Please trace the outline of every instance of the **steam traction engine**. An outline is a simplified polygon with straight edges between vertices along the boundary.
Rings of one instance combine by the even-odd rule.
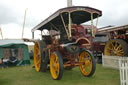
[[[123,25],[125,26],[113,27],[106,29],[99,30],[100,33],[106,33],[108,36],[110,40],[109,40],[105,46],[104,53],[104,55],[113,56],[122,56],[123,57],[128,56],[128,25]]]
[[[40,30],[41,31],[41,35],[42,39],[43,40],[35,41],[34,50],[34,60],[35,68],[37,72],[42,71],[44,72],[47,71],[49,65],[50,67],[50,69],[51,75],[53,79],[58,80],[62,78],[63,72],[64,69],[69,68],[71,69],[76,66],[80,66],[80,70],[82,74],[86,77],[89,77],[93,75],[95,71],[95,67],[96,67],[94,58],[92,54],[87,48],[89,48],[91,44],[90,37],[91,36],[87,36],[87,33],[91,33],[92,36],[93,34],[93,19],[97,18],[101,16],[101,11],[98,10],[93,8],[88,7],[76,6],[72,6],[74,7],[69,7],[61,9],[56,12],[38,25],[33,29],[32,30],[33,36],[34,38],[34,33],[36,30]],[[90,31],[85,29],[84,26],[80,25],[81,24],[91,20],[91,27],[92,29]],[[45,32],[47,29],[48,33],[46,34]]]

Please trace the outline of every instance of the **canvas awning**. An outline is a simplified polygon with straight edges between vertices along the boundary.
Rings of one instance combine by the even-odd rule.
[[[90,7],[78,6],[72,6],[74,7],[69,7],[60,9],[52,15],[45,20],[43,21],[38,25],[32,29],[32,33],[33,32],[36,30],[41,30],[45,29],[49,30],[51,29],[51,25],[53,25],[57,28],[59,28],[58,30],[62,29],[61,28],[62,25],[63,27],[63,23],[61,19],[61,14],[65,22],[65,24],[69,24],[68,23],[69,20],[68,15],[70,11],[72,23],[75,24],[81,24],[90,20],[91,20],[91,17],[90,17],[93,12],[93,19],[94,19],[101,16],[102,14],[102,12],[101,11]]]

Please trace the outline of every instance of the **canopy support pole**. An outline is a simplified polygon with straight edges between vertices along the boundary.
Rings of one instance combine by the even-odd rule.
[[[60,15],[61,17],[61,19],[63,23],[65,29],[68,36],[68,40],[69,38],[69,33],[66,27],[62,14]]]
[[[69,22],[68,26],[69,30],[69,37],[72,37],[71,32],[71,15],[69,11]]]
[[[92,33],[92,37],[96,36],[94,34],[94,32],[93,21],[93,13],[91,13],[91,25]]]

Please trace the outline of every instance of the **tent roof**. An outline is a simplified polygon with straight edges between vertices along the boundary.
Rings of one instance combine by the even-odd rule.
[[[13,44],[11,43],[16,44],[24,44],[24,41],[23,40],[13,39],[6,39],[8,40],[4,39],[6,40],[0,40],[0,46],[8,44]]]
[[[9,39],[11,40],[8,39],[6,40],[0,40],[0,47],[12,47],[10,46],[20,47],[17,45],[26,45],[23,40],[13,39]]]

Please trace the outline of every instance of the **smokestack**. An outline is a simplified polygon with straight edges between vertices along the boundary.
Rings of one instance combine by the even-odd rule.
[[[67,5],[68,7],[72,7],[72,0],[67,0]]]

